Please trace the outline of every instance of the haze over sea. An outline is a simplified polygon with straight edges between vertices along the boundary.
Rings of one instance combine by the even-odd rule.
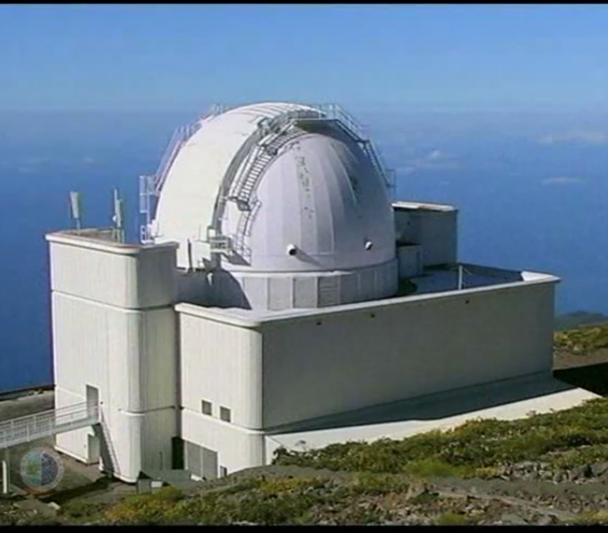
[[[175,127],[191,121],[215,102],[242,103],[267,100],[339,102],[367,126],[390,167],[397,169],[399,199],[455,204],[460,210],[460,257],[462,261],[554,273],[562,278],[557,297],[558,314],[581,310],[608,313],[608,91],[608,10],[598,6],[274,6],[14,6],[0,6],[0,327],[0,390],[52,382],[50,303],[46,233],[69,227],[68,192],[81,191],[85,226],[110,224],[112,189],[118,186],[126,200],[127,229],[133,238],[138,228],[138,175],[153,172]],[[295,29],[316,28],[304,35]]]

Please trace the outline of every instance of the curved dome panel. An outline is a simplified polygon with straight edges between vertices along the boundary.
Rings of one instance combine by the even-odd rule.
[[[256,191],[258,213],[240,212],[235,205],[228,212],[221,231],[227,235],[238,235],[241,218],[252,217],[250,235],[244,239],[251,257],[247,264],[223,262],[222,267],[229,270],[251,269],[256,271],[279,272],[347,270],[385,263],[395,258],[395,242],[393,213],[382,180],[360,147],[345,134],[331,133],[306,133],[285,146],[266,170]]]

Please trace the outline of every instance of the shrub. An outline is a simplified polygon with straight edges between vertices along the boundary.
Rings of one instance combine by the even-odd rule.
[[[436,525],[469,525],[469,519],[464,514],[449,512],[439,516],[436,520]]]
[[[68,516],[72,518],[89,518],[99,513],[106,507],[102,503],[76,499],[68,502],[61,507],[59,514],[63,516]]]

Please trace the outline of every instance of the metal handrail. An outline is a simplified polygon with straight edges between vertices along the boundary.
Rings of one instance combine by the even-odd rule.
[[[314,110],[306,110],[296,109],[279,115],[270,119],[264,119],[259,122],[256,129],[241,146],[233,158],[225,173],[220,186],[220,191],[215,204],[210,227],[219,233],[221,221],[223,217],[225,206],[232,186],[252,163],[252,158],[262,140],[271,135],[275,137],[280,134],[283,128],[288,127],[289,123],[298,118],[319,118],[319,112]]]
[[[0,449],[64,432],[89,426],[100,422],[100,409],[98,405],[92,405],[88,402],[57,409],[49,410],[34,414],[19,417],[0,423]]]

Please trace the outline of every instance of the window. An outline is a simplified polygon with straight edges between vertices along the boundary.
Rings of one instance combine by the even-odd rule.
[[[220,407],[220,419],[227,422],[231,422],[231,410],[225,407]]]
[[[220,477],[225,477],[228,475],[228,471],[226,467],[222,466],[221,465],[219,469],[220,473]]]
[[[206,415],[211,416],[212,414],[212,403],[204,400],[202,400],[202,413]]]

